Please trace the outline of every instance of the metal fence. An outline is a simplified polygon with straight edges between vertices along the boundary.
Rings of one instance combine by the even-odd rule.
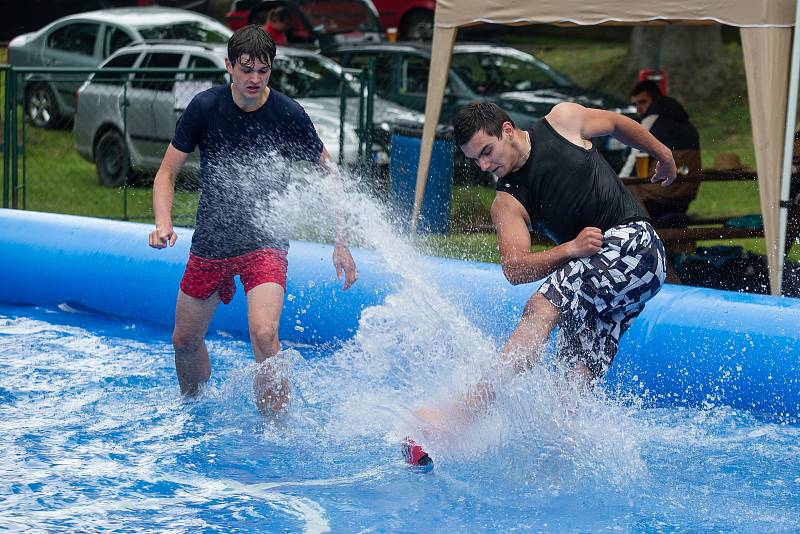
[[[228,83],[225,70],[205,68],[184,69],[130,68],[77,69],[59,68],[22,68],[0,65],[0,88],[2,92],[3,207],[83,215],[128,220],[152,221],[152,180],[173,134],[178,118],[195,94],[216,84]],[[363,71],[343,71],[339,90],[340,102],[338,132],[323,141],[342,166],[364,170],[373,167],[373,151],[376,145],[387,141],[376,138],[373,133],[374,65]],[[175,224],[188,225],[193,223],[199,192],[199,156],[197,150],[190,157],[177,181],[173,217]]]

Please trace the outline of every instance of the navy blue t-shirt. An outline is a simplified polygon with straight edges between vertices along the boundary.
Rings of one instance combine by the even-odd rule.
[[[228,258],[264,248],[288,249],[288,238],[283,230],[267,225],[270,195],[285,190],[289,176],[291,162],[302,161],[318,162],[324,147],[309,117],[300,105],[275,89],[271,89],[268,99],[258,110],[247,112],[238,107],[233,100],[230,86],[222,85],[203,91],[194,97],[178,121],[172,145],[181,152],[191,153],[199,145],[200,151],[201,188],[191,252],[198,256],[215,259]]]

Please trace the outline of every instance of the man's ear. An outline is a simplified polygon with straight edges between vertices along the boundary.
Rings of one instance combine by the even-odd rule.
[[[513,137],[514,127],[509,121],[505,121],[502,125],[502,132],[510,137]]]

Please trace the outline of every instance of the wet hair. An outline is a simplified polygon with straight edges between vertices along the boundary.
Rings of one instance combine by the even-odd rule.
[[[453,122],[454,128],[454,139],[457,146],[462,146],[468,143],[475,134],[481,130],[498,138],[502,138],[502,127],[505,121],[515,126],[508,114],[496,104],[489,102],[473,102],[463,107],[456,115]]]
[[[268,17],[268,21],[273,22],[282,22],[287,24],[290,20],[290,14],[287,8],[283,7],[276,7],[269,12]]]
[[[634,96],[644,92],[646,93],[654,100],[664,95],[656,82],[652,80],[643,80],[645,81],[638,82],[630,92],[630,96]]]
[[[243,55],[247,55],[249,59],[248,63],[251,65],[257,60],[271,67],[276,53],[276,46],[274,40],[266,30],[260,25],[250,24],[239,29],[231,36],[228,42],[228,58],[232,65],[238,62]]]

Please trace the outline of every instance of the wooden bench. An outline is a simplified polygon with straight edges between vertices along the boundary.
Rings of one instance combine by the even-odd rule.
[[[670,252],[693,252],[698,241],[752,238],[764,237],[763,229],[743,228],[728,228],[720,225],[731,218],[715,217],[713,218],[690,218],[690,225],[685,228],[656,228],[657,232]],[[531,240],[533,245],[541,245],[552,246],[552,242],[546,237],[535,231],[531,231]],[[488,225],[480,225],[467,230],[467,233],[495,233],[494,225]]]
[[[724,215],[722,216],[702,218],[689,216],[688,225],[684,228],[657,228],[657,232],[664,242],[666,248],[672,252],[694,252],[697,241],[736,239],[764,237],[763,229],[743,228],[728,228],[724,226],[725,222],[738,216],[736,215]],[[757,174],[752,171],[737,171],[703,170],[698,175],[680,176],[680,182],[714,182],[753,181],[757,180]],[[649,178],[627,177],[619,178],[626,186],[651,183]]]
[[[696,242],[701,241],[752,238],[763,237],[763,229],[741,228],[728,228],[724,226],[725,222],[740,215],[731,214],[712,217],[703,217],[689,216],[687,228],[656,228],[666,247],[671,252],[693,252],[696,248]],[[753,181],[757,179],[757,174],[752,171],[728,171],[704,170],[698,175],[681,176],[681,181],[687,182],[712,182]],[[650,184],[649,178],[627,177],[620,177],[624,185]],[[532,245],[552,245],[551,241],[537,232],[531,231]],[[477,233],[495,232],[494,225],[479,225],[466,231]]]
[[[690,226],[686,228],[657,228],[657,232],[663,241],[666,249],[671,252],[694,252],[698,241],[720,240],[733,239],[753,238],[764,237],[763,229],[745,228],[729,228],[721,226]]]

